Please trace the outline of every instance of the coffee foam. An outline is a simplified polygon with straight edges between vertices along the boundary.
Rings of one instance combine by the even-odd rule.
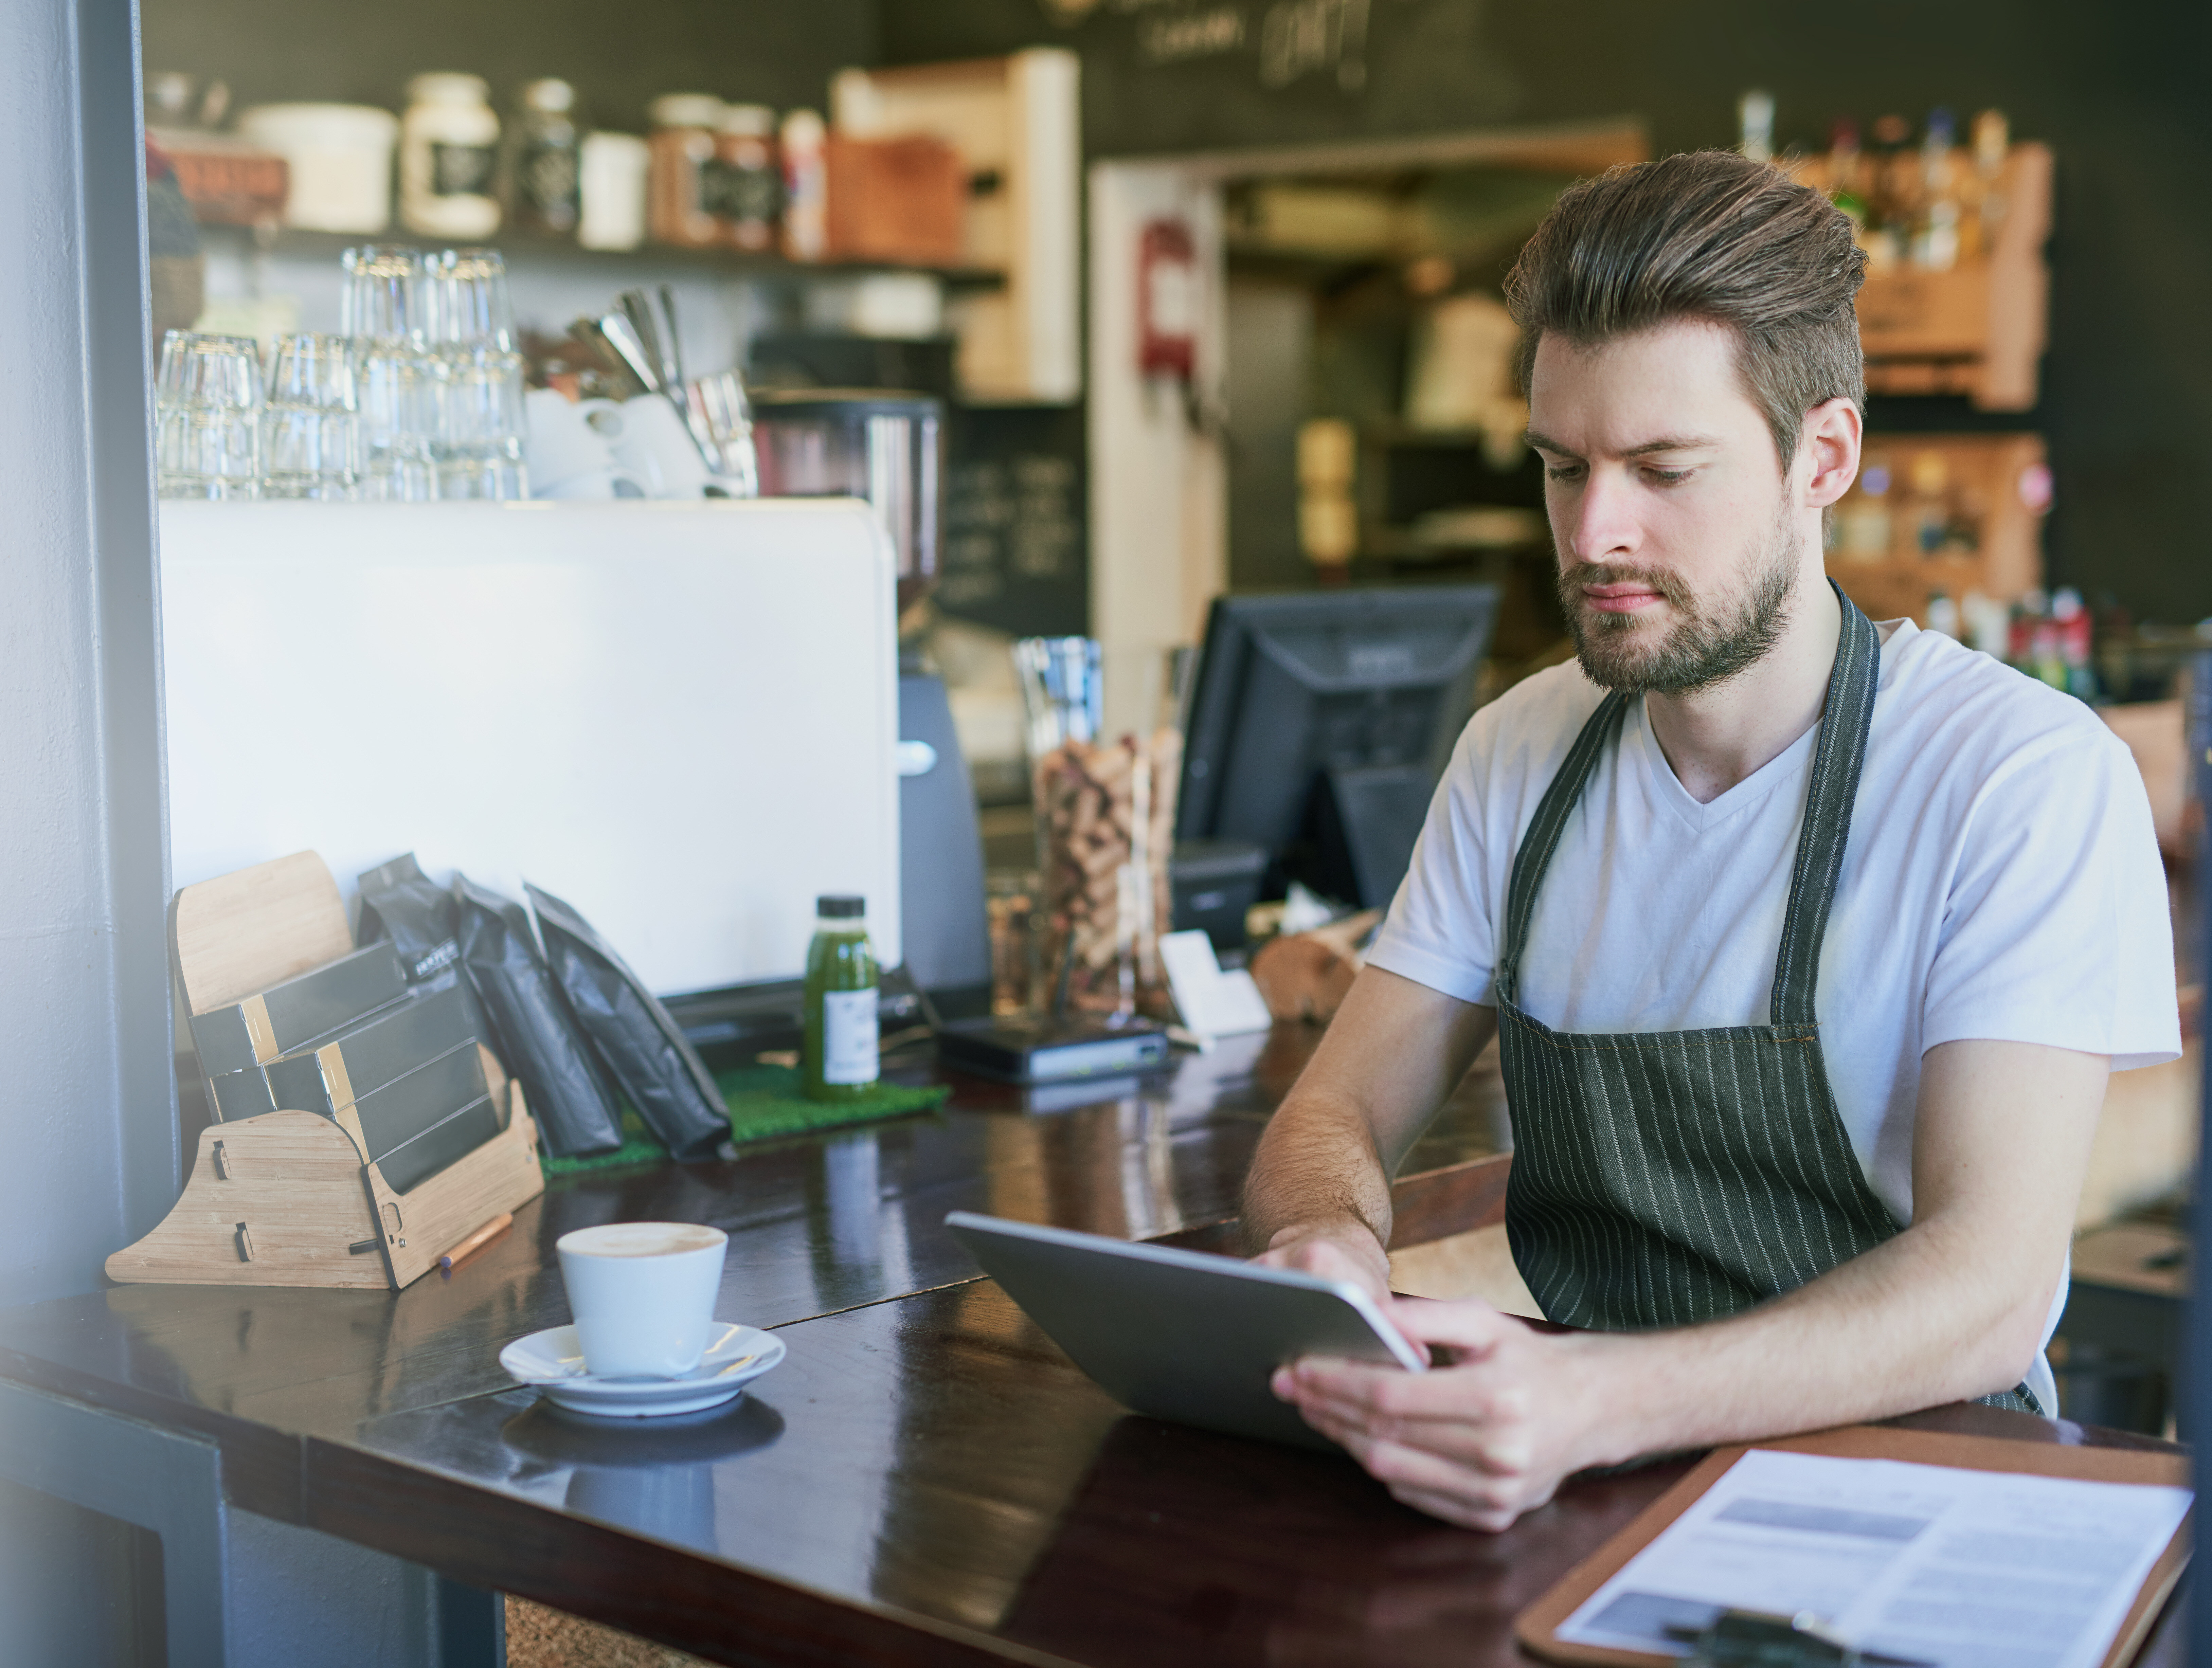
[[[721,1230],[703,1225],[659,1222],[611,1223],[575,1230],[560,1237],[556,1249],[573,1254],[609,1257],[651,1258],[700,1251],[723,1244],[727,1237]]]

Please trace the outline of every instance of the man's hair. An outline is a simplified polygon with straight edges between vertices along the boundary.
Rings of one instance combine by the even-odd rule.
[[[1565,191],[1522,252],[1504,284],[1505,302],[1522,332],[1518,371],[1526,391],[1540,337],[1552,331],[1583,349],[1682,319],[1707,319],[1735,335],[1738,371],[1748,396],[1766,420],[1785,476],[1798,447],[1805,413],[1839,396],[1864,409],[1863,364],[1854,305],[1867,265],[1848,218],[1816,191],[1794,183],[1777,167],[1730,152],[1709,149],[1616,168]]]

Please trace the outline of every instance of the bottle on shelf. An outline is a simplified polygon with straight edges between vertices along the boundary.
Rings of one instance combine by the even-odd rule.
[[[1773,132],[1775,102],[1771,94],[1755,89],[1745,92],[1739,100],[1740,150],[1744,156],[1757,161],[1770,161],[1773,156]]]
[[[725,106],[718,125],[709,193],[725,240],[732,246],[747,252],[765,252],[775,247],[784,186],[776,150],[775,112],[764,106],[739,104]]]
[[[499,229],[501,211],[495,192],[500,124],[489,102],[486,82],[474,75],[438,72],[416,76],[408,84],[409,106],[402,119],[399,156],[400,218],[408,230],[421,235],[471,240],[489,238]]]
[[[1911,248],[1912,264],[1930,270],[1948,270],[1957,264],[1960,253],[1960,206],[1956,186],[1953,117],[1947,108],[1939,107],[1931,112],[1925,130],[1920,159],[1920,201]]]
[[[784,254],[796,262],[822,261],[828,253],[828,191],[827,129],[819,113],[800,108],[786,114],[780,130],[781,155],[784,185],[781,243]]]
[[[1971,255],[1985,254],[1992,248],[2005,216],[2006,201],[2001,181],[2010,150],[2009,121],[2002,112],[1991,108],[1978,114],[1972,127],[1972,166],[1962,182],[1966,198],[1961,229],[1962,252]]]
[[[1843,556],[1858,562],[1878,563],[1888,559],[1893,542],[1893,519],[1890,506],[1891,470],[1883,454],[1870,452],[1865,457],[1855,489],[1838,509],[1838,547]]]
[[[1911,130],[1905,117],[1892,114],[1879,118],[1873,125],[1867,167],[1866,216],[1860,241],[1868,254],[1870,270],[1887,270],[1899,264],[1905,255],[1905,240],[1911,231],[1911,193],[1899,164]]]
[[[542,78],[524,86],[517,113],[508,130],[501,179],[502,203],[508,226],[519,230],[566,236],[576,231],[580,213],[580,135],[574,115],[574,93],[569,83],[556,78]]]
[[[848,1101],[865,1096],[879,1078],[878,992],[879,971],[866,929],[863,897],[828,894],[818,898],[816,928],[807,955],[804,983],[804,1037],[802,1068],[805,1095],[817,1101]]]
[[[1943,452],[1931,448],[1916,452],[1910,465],[1909,485],[1913,501],[1909,511],[1914,549],[1923,556],[1933,556],[1944,549],[1951,530],[1952,515],[1949,500],[1950,475],[1948,461]]]
[[[1857,123],[1850,118],[1839,118],[1832,124],[1827,166],[1827,191],[1837,208],[1850,218],[1855,227],[1863,235],[1868,213]]]
[[[650,236],[657,242],[687,247],[713,247],[724,241],[709,195],[716,150],[716,133],[723,112],[722,101],[713,94],[681,93],[664,94],[652,101],[647,114],[652,124],[648,222]]]

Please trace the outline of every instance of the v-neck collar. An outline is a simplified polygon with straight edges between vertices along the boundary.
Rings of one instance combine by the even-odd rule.
[[[1622,757],[1633,756],[1653,802],[1665,807],[1693,834],[1707,833],[1759,804],[1783,784],[1802,785],[1808,774],[1820,727],[1818,715],[1800,736],[1760,767],[1708,803],[1699,803],[1679,781],[1650,728],[1645,701],[1635,701],[1622,731]]]

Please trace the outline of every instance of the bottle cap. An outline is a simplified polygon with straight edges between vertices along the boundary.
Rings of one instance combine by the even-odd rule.
[[[866,905],[864,897],[850,895],[823,895],[817,897],[817,916],[830,919],[858,919],[865,916]]]
[[[720,131],[735,136],[771,137],[776,130],[775,112],[768,106],[753,104],[733,104],[723,107],[719,122]]]
[[[714,128],[719,122],[723,110],[722,101],[714,94],[690,93],[674,93],[656,97],[647,106],[648,118],[654,126],[666,128]]]
[[[526,109],[549,113],[566,113],[573,108],[574,99],[574,88],[568,82],[557,78],[544,78],[530,82],[522,90],[521,101]]]

